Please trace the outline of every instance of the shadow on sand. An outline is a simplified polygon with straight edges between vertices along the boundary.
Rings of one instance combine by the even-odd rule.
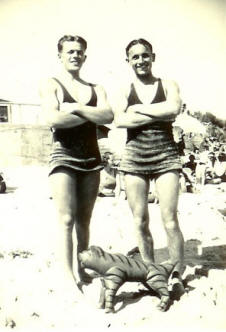
[[[5,190],[4,194],[10,194],[15,192],[18,188],[19,187],[8,187],[7,185],[6,192]]]
[[[201,255],[200,252],[200,248],[201,242],[196,239],[192,239],[185,242],[185,265],[188,266],[193,267],[193,273],[187,275],[183,282],[187,293],[195,289],[187,285],[187,283],[195,279],[199,279],[203,276],[208,277],[209,271],[215,269],[221,270],[226,269],[226,245],[213,246],[201,248]],[[129,305],[139,302],[144,296],[151,296],[160,297],[154,291],[150,290],[141,289],[136,292],[122,292],[116,296],[115,304],[122,302],[120,307],[115,311],[117,312],[123,309]],[[155,260],[159,263],[168,260],[168,251],[166,247],[165,248],[157,249],[155,251]],[[170,293],[171,302],[169,307],[173,304],[174,298],[171,292]]]

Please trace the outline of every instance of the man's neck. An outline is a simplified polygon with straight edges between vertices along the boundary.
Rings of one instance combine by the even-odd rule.
[[[150,73],[146,75],[137,75],[136,78],[137,82],[140,83],[144,84],[145,85],[153,84],[155,83],[157,79],[151,74],[153,73]]]
[[[64,69],[61,72],[62,76],[63,76],[68,80],[74,81],[73,80],[81,81],[80,75],[79,71],[68,71]]]
[[[69,85],[71,83],[76,84],[76,83],[80,84],[86,84],[86,82],[80,78],[80,76],[79,71],[75,71],[71,72],[65,70],[61,70],[60,75],[60,76],[66,83],[67,81]]]

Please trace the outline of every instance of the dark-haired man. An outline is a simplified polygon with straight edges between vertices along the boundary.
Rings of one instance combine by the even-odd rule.
[[[127,139],[123,156],[120,165],[120,169],[124,174],[127,198],[132,211],[135,227],[135,232],[140,252],[144,261],[148,264],[154,262],[154,254],[153,241],[149,226],[148,196],[150,179],[154,179],[161,211],[161,215],[166,233],[170,259],[173,262],[179,262],[178,268],[174,275],[183,292],[183,286],[180,277],[183,271],[184,242],[177,218],[177,210],[179,187],[179,175],[182,165],[176,144],[173,138],[172,123],[179,112],[181,107],[181,102],[178,85],[174,82],[156,78],[152,73],[152,65],[155,59],[151,44],[142,38],[133,41],[126,47],[127,61],[135,73],[134,81],[116,94],[113,106],[115,123],[118,128],[127,128]]]
[[[56,77],[48,79],[41,88],[42,105],[46,116],[47,124],[51,127],[53,135],[53,149],[50,158],[50,170],[49,175],[53,200],[55,201],[61,229],[61,244],[62,260],[68,277],[69,285],[73,288],[75,284],[80,285],[84,282],[90,281],[88,276],[81,267],[78,260],[78,253],[88,248],[89,239],[89,227],[91,215],[98,192],[99,182],[99,173],[102,168],[100,154],[97,143],[96,128],[98,124],[111,123],[113,115],[106,98],[106,93],[101,86],[89,83],[80,78],[80,70],[86,59],[86,50],[87,44],[83,37],[67,35],[61,38],[58,43],[58,54],[62,67],[60,74]],[[75,260],[75,266],[72,265]]]

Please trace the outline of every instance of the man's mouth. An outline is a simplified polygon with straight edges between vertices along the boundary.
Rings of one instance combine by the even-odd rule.
[[[148,65],[137,65],[136,67],[137,69],[146,70],[148,69]]]

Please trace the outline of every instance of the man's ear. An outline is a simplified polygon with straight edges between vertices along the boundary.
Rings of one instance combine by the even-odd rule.
[[[58,58],[61,59],[61,53],[59,51],[58,56]]]
[[[154,53],[152,53],[152,62],[155,62],[156,54]]]
[[[126,58],[126,62],[129,62],[129,60],[130,59]]]

